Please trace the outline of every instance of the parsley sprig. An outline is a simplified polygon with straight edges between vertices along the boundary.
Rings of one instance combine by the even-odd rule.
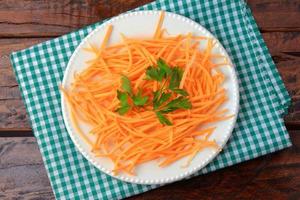
[[[133,91],[129,78],[124,75],[123,75],[121,79],[121,83],[122,91],[118,90],[117,91],[117,97],[120,102],[120,107],[116,110],[120,115],[124,115],[126,113],[134,106],[140,107],[143,106],[147,103],[149,97],[148,96],[144,96],[142,95],[142,91],[140,88],[137,93],[138,94],[134,94]],[[130,98],[132,103],[133,102],[134,103],[130,104]]]
[[[147,68],[146,73],[146,80],[153,81],[157,81],[159,84],[159,89],[153,92],[153,97],[151,98],[147,96],[142,96],[142,89],[138,90],[137,94],[134,94],[131,85],[130,81],[127,77],[123,75],[121,81],[122,91],[117,90],[117,96],[120,102],[120,107],[116,110],[119,114],[123,115],[129,111],[133,106],[142,107],[146,105],[149,99],[152,99],[153,110],[161,124],[166,125],[172,125],[172,123],[166,116],[166,114],[175,111],[179,109],[191,109],[192,105],[188,98],[189,95],[187,91],[179,88],[183,73],[183,70],[179,67],[171,67],[166,64],[167,63],[160,58],[157,62],[157,66],[151,66]],[[131,100],[132,103],[130,103],[130,98]]]

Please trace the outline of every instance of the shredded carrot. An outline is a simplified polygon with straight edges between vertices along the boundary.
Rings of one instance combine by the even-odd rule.
[[[225,57],[220,54],[212,54],[215,42],[209,37],[195,36],[190,33],[173,36],[166,34],[167,30],[162,28],[165,12],[161,12],[153,37],[144,39],[130,38],[122,34],[120,43],[112,46],[108,45],[113,27],[109,25],[100,47],[91,44],[85,50],[96,55],[94,59],[87,62],[88,67],[80,73],[74,75],[74,80],[69,88],[61,88],[62,94],[66,97],[71,113],[71,117],[80,137],[91,146],[91,151],[97,156],[106,157],[112,160],[115,173],[124,172],[133,175],[136,167],[141,164],[153,160],[159,161],[159,166],[165,167],[184,157],[188,159],[185,167],[189,165],[198,152],[206,148],[218,149],[217,143],[209,137],[214,133],[215,127],[209,127],[210,123],[228,119],[233,116],[226,115],[227,110],[219,108],[227,101],[226,91],[222,86],[225,76],[217,67],[228,64]],[[115,112],[118,106],[117,91],[121,84],[120,80],[121,74],[126,74],[132,83],[132,87],[135,92],[142,87],[145,94],[150,94],[158,88],[158,83],[145,80],[145,70],[150,66],[156,64],[158,58],[165,60],[169,66],[179,66],[184,72],[179,86],[187,91],[193,108],[189,110],[177,110],[166,115],[173,121],[173,126],[163,126],[157,119],[154,112],[147,107],[143,109],[133,109],[123,116]],[[80,123],[87,123],[93,128],[85,134],[80,128]],[[200,48],[199,43],[205,41],[207,46]],[[91,134],[94,139],[90,139]]]
[[[107,44],[109,39],[112,32],[113,25],[112,27],[112,25],[108,25],[108,27],[104,38],[101,46],[101,50],[103,50]]]
[[[156,29],[154,34],[154,38],[158,38],[161,34],[162,30],[161,29],[162,23],[163,25],[164,16],[165,14],[163,10],[160,14],[158,23],[157,24]]]

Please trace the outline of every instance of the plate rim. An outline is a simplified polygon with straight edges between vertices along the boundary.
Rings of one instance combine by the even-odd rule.
[[[231,57],[230,57],[220,41],[213,34],[200,24],[189,18],[182,15],[178,14],[172,12],[164,11],[166,15],[180,19],[187,23],[189,23],[196,27],[200,32],[207,34],[212,38],[217,41],[217,45],[225,56],[229,58],[229,65],[231,65],[233,73],[233,81],[235,88],[235,97],[234,116],[229,128],[228,129],[228,134],[224,138],[220,147],[218,151],[213,151],[208,157],[191,169],[187,170],[186,172],[175,175],[169,178],[157,179],[157,178],[146,180],[142,180],[135,176],[129,177],[121,175],[116,176],[112,174],[112,171],[100,166],[93,157],[92,159],[79,143],[75,137],[73,132],[67,119],[66,107],[67,107],[65,98],[61,91],[61,105],[63,117],[63,120],[69,136],[79,152],[95,167],[99,170],[107,175],[111,176],[122,181],[139,184],[164,184],[173,182],[178,181],[186,177],[191,175],[200,170],[209,164],[221,152],[231,136],[236,123],[237,118],[239,110],[239,104],[240,98],[239,91],[239,87],[237,75],[234,64],[232,62]],[[124,13],[114,17],[106,21],[97,27],[92,31],[81,41],[72,54],[65,69],[63,79],[61,85],[66,86],[67,76],[73,63],[74,58],[82,47],[88,40],[90,38],[103,28],[115,21],[121,19],[135,15],[153,15],[158,16],[161,11],[159,10],[145,10],[141,11],[136,11]]]

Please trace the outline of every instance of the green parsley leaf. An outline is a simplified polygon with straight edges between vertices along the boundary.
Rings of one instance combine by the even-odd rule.
[[[190,101],[186,98],[182,96],[178,97],[169,102],[161,111],[163,113],[168,113],[174,111],[178,109],[191,109],[192,107],[192,105]]]
[[[121,106],[128,105],[128,94],[124,92],[122,92],[118,90],[117,91],[117,97],[120,102]]]
[[[128,104],[127,106],[122,106],[117,109],[116,108],[116,112],[117,112],[121,115],[123,115],[128,112],[131,108]]]
[[[171,125],[172,125],[171,121],[168,120],[170,119],[167,119],[160,111],[156,111],[158,112],[155,112],[157,117],[159,120],[161,124],[170,126]]]
[[[129,111],[131,107],[128,102],[128,94],[126,92],[122,92],[118,90],[117,91],[117,98],[118,98],[120,102],[120,106],[117,110],[116,108],[116,112],[117,112],[121,115],[123,115]]]
[[[182,77],[183,73],[183,70],[182,69],[178,67],[174,67],[173,69],[172,67],[172,71],[170,75],[171,76],[169,84],[169,89],[173,90],[174,89],[179,87]]]
[[[145,77],[149,80],[155,80],[160,82],[165,78],[172,73],[172,69],[168,66],[164,60],[160,59],[158,59],[157,63],[157,67],[155,67],[151,66],[147,68],[146,73],[147,76]]]
[[[121,85],[123,90],[129,94],[132,95],[132,90],[131,83],[128,77],[124,75],[122,75],[121,82],[122,80]]]
[[[158,109],[160,106],[168,100],[169,100],[172,94],[170,93],[168,93],[162,92],[159,98],[155,101],[153,103],[154,110]]]
[[[165,77],[171,74],[172,70],[166,63],[165,61],[160,58],[159,58],[157,62],[157,65],[160,70],[160,73],[163,73],[164,78]]]
[[[146,79],[151,80],[155,80],[160,82],[162,81],[164,77],[164,73],[160,72],[162,71],[156,67],[151,66],[147,68],[146,73]]]
[[[188,96],[189,94],[183,89],[176,88],[171,90],[173,91],[177,94],[179,94],[183,96]]]
[[[153,93],[153,106],[154,104],[155,103],[156,103],[160,97],[161,95],[161,90],[159,90],[154,92]]]
[[[134,105],[139,106],[144,106],[148,100],[148,96],[142,96],[142,92],[140,88],[138,92],[136,96],[135,94],[132,98]]]

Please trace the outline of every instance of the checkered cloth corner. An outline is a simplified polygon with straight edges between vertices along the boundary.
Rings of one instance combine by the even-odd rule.
[[[231,57],[238,73],[240,92],[240,111],[232,137],[220,155],[206,167],[194,175],[209,172],[285,148],[291,145],[288,134],[281,117],[290,103],[290,98],[277,71],[266,46],[259,32],[251,12],[244,1],[222,0],[186,0],[182,1],[172,0],[162,0],[145,5],[135,10],[165,10],[180,14],[190,18],[201,24],[213,33],[222,43]],[[12,54],[11,60],[28,113],[30,117],[32,128],[36,137],[55,195],[57,199],[119,199],[143,192],[158,187],[158,185],[142,185],[126,183],[115,179],[99,171],[86,160],[74,146],[66,130],[61,111],[59,87],[70,56],[85,36],[102,22],[98,23],[77,31]]]

